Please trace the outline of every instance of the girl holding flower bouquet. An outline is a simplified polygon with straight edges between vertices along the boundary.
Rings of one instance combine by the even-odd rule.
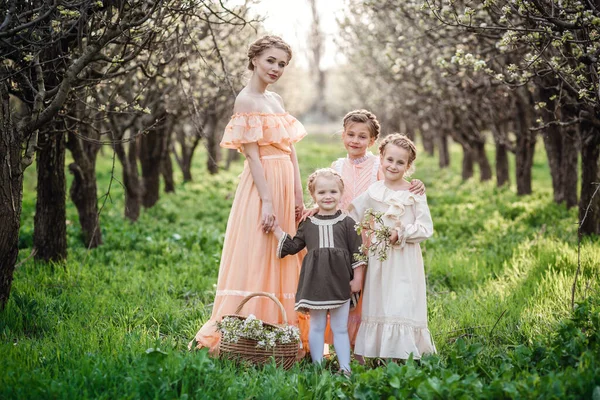
[[[296,296],[295,310],[310,314],[310,326],[308,338],[311,357],[314,363],[321,363],[323,356],[324,336],[329,312],[334,344],[342,373],[350,373],[350,345],[347,327],[351,295],[360,291],[362,284],[364,261],[355,261],[361,246],[361,237],[356,233],[354,220],[339,210],[338,205],[344,190],[344,184],[340,175],[331,168],[316,170],[308,179],[308,189],[319,211],[300,224],[295,237],[291,237],[277,226],[274,232],[279,241],[276,255],[280,258],[297,253],[306,247],[308,252],[303,261]]]
[[[359,221],[371,240],[364,287],[361,322],[356,339],[355,353],[360,356],[399,359],[407,359],[411,353],[416,360],[424,354],[436,351],[427,323],[426,290],[423,260],[419,243],[433,235],[433,225],[425,195],[410,192],[410,184],[403,178],[411,172],[416,156],[416,149],[413,142],[404,135],[392,134],[383,139],[379,147],[381,168],[384,179],[373,184],[364,193],[353,200],[349,207],[350,216]]]
[[[336,160],[332,163],[331,168],[337,171],[342,177],[345,188],[338,207],[345,212],[353,200],[366,191],[370,185],[384,178],[380,166],[380,157],[371,153],[369,149],[376,141],[380,132],[380,124],[374,113],[364,109],[357,109],[347,113],[343,120],[342,142],[347,152],[347,156]],[[348,322],[348,329],[351,345],[353,349],[361,320],[362,296],[360,296],[356,307],[350,310]],[[425,186],[419,179],[413,179],[410,183],[410,191],[417,194],[425,194]],[[329,344],[333,343],[333,335],[328,326],[325,335],[325,341]],[[357,360],[362,363],[362,357],[356,356]],[[317,212],[311,209],[312,213]],[[328,346],[325,352],[328,353]]]

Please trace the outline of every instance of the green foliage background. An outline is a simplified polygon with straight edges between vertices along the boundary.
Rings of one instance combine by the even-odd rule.
[[[496,188],[494,182],[460,181],[460,151],[454,148],[451,169],[439,170],[436,159],[419,154],[415,176],[425,182],[436,233],[424,246],[430,328],[440,354],[417,362],[373,368],[355,365],[351,379],[330,373],[334,363],[321,370],[303,362],[288,373],[270,366],[263,369],[241,367],[209,358],[205,351],[187,352],[187,344],[210,313],[225,228],[242,163],[213,177],[206,173],[204,154],[196,156],[195,182],[178,185],[176,194],[167,194],[133,226],[123,218],[123,194],[118,161],[111,186],[112,152],[107,147],[98,164],[99,192],[110,190],[101,215],[104,245],[90,252],[81,244],[76,209],[68,202],[69,259],[66,265],[48,265],[26,260],[16,271],[10,302],[0,316],[0,398],[366,398],[600,398],[600,297],[597,284],[600,273],[600,245],[597,237],[584,240],[581,247],[581,271],[575,296],[580,305],[571,313],[571,288],[577,267],[577,212],[553,203],[550,177],[543,150],[537,152],[534,167],[534,195],[517,198],[514,188]],[[302,177],[345,154],[339,137],[313,134],[298,145]],[[26,176],[20,243],[22,261],[31,251],[35,205],[35,171],[29,169]]]

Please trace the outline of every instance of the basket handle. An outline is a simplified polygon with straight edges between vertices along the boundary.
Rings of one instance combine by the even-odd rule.
[[[239,314],[244,305],[253,297],[266,297],[270,298],[274,302],[275,302],[279,309],[282,315],[284,324],[288,323],[286,311],[281,303],[276,297],[269,293],[265,292],[253,292],[247,296],[243,299],[234,314]]]

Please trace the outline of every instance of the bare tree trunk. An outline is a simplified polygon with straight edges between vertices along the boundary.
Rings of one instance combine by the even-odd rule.
[[[551,175],[553,188],[554,201],[559,204],[564,201],[564,187],[562,184],[561,163],[561,144],[562,140],[560,127],[555,125],[550,125],[542,132],[542,136],[545,148]],[[554,102],[547,100],[543,100],[548,102],[549,107],[553,107]],[[554,118],[554,114],[546,112],[545,115]]]
[[[479,165],[480,169],[480,181],[482,182],[487,181],[492,179],[492,170],[489,161],[485,152],[485,142],[475,142],[474,145],[474,154]]]
[[[324,51],[325,39],[320,24],[319,14],[317,4],[317,0],[309,0],[309,4],[311,8],[312,16],[311,30],[309,34],[308,42],[311,56],[312,56],[312,63],[311,70],[316,74],[315,79],[317,94],[315,100],[310,110],[321,120],[326,118],[327,112],[325,100],[326,80],[325,72],[321,67],[321,59]]]
[[[125,158],[127,167],[124,166],[123,170],[124,182],[126,188],[125,203],[125,217],[134,222],[138,219],[140,214],[142,201],[142,196],[144,192],[143,182],[140,176],[138,166],[138,155],[141,140],[139,138],[129,143],[129,152],[127,153]]]
[[[172,146],[171,145],[173,135],[174,119],[174,115],[167,114],[164,127],[163,139],[164,141],[163,145],[162,158],[160,164],[160,172],[163,177],[165,183],[165,187],[164,189],[166,193],[175,192],[175,187],[173,175],[173,169],[170,150]]]
[[[565,202],[569,208],[577,204],[577,150],[575,144],[576,133],[572,129],[568,129],[557,126],[549,126],[543,134],[543,138],[551,173],[554,197],[554,201],[557,203]]]
[[[535,147],[535,140],[536,132],[529,129],[532,127],[532,106],[529,98],[530,94],[526,92],[526,88],[521,88],[521,92],[517,96],[517,126],[518,132],[515,132],[517,137],[516,150],[516,173],[517,195],[526,195],[532,193],[532,170]]]
[[[448,140],[448,136],[445,131],[441,131],[438,137],[439,161],[439,168],[447,168],[450,164],[450,158]]]
[[[229,149],[227,152],[227,158],[226,165],[225,169],[228,170],[233,162],[239,160],[240,158],[240,154],[237,150],[233,149]]]
[[[193,179],[191,172],[192,160],[191,155],[185,156],[184,154],[183,160],[183,164],[182,162],[181,169],[183,174],[183,178],[184,182],[191,182]]]
[[[95,142],[80,139],[71,131],[77,128],[82,136],[91,139],[99,139],[100,134],[82,123],[69,128],[66,146],[70,151],[74,161],[68,167],[74,178],[70,190],[70,196],[77,209],[82,232],[82,238],[86,247],[95,248],[102,244],[102,236],[99,218],[96,170],[96,161],[98,152],[102,146]],[[68,108],[76,119],[85,120],[86,105],[82,103],[69,103]],[[85,96],[85,92],[80,92],[81,98]],[[67,123],[67,128],[71,125]]]
[[[600,194],[597,190],[600,183],[600,130],[591,124],[584,121],[581,125],[581,130],[582,138],[581,143],[582,167],[581,190],[581,196],[579,204],[579,218],[581,222],[585,216],[585,219],[581,225],[581,232],[583,235],[600,234]]]
[[[191,182],[193,179],[191,170],[193,163],[193,157],[198,144],[201,142],[199,138],[193,142],[189,147],[185,142],[180,142],[182,151],[181,153],[181,157],[178,161],[181,170],[183,175],[184,182]]]
[[[164,189],[166,193],[175,193],[175,186],[174,182],[172,161],[171,159],[170,152],[166,151],[166,153],[161,163],[161,173],[163,177],[165,183],[165,187]]]
[[[82,234],[85,245],[89,248],[95,248],[102,244],[102,236],[98,213],[98,201],[96,171],[96,160],[100,145],[95,143],[81,141],[69,132],[69,139],[67,145],[71,152],[74,162],[69,165],[69,170],[73,175],[74,178],[70,190],[70,196],[77,209],[82,230]]]
[[[144,189],[142,199],[142,205],[146,208],[150,208],[154,206],[159,199],[160,179],[160,172],[161,162],[165,150],[164,131],[164,125],[160,124],[141,137],[141,145],[139,154],[142,170],[142,174]]]
[[[397,132],[405,135],[412,141],[416,144],[416,130],[413,126],[409,127],[405,120],[399,117],[392,116],[391,123],[388,123],[389,128],[385,130],[383,124],[381,131],[387,131],[391,133]]]
[[[577,203],[577,160],[578,156],[575,144],[577,136],[577,127],[563,127],[556,125],[550,125],[543,131],[542,135],[550,169],[552,180],[554,199],[555,203],[559,203],[565,202],[568,208],[575,206]],[[547,104],[547,108],[542,111],[545,121],[554,121],[557,117],[552,110],[556,107],[555,101],[551,99],[553,94],[557,94],[555,90],[546,89],[542,87],[539,91],[541,100]],[[560,109],[561,119],[565,120],[569,115],[568,107],[566,106]]]
[[[23,176],[21,163],[22,159],[21,143],[20,136],[12,120],[8,91],[5,82],[0,82],[0,121],[1,125],[0,134],[0,154],[2,158],[2,167],[0,167],[0,221],[3,221],[0,225],[0,310],[4,309],[9,298],[13,277],[14,269],[18,254],[18,241],[22,206]]]
[[[191,174],[192,161],[195,150],[201,139],[201,136],[197,132],[189,142],[184,127],[180,126],[175,131],[175,137],[181,149],[181,155],[178,155],[175,146],[171,145],[171,152],[175,158],[182,172],[184,182],[192,182],[192,172]]]
[[[209,155],[207,162],[207,167],[210,174],[214,174],[218,173],[218,165],[220,149],[218,141],[215,138],[213,134],[210,134],[207,139],[207,147]]]
[[[65,169],[65,135],[61,133],[44,132],[40,148],[37,152],[37,194],[36,211],[34,219],[34,230],[33,241],[36,252],[36,259],[47,261],[63,261],[67,256],[66,219],[66,192]],[[57,127],[58,123],[53,123],[50,127]]]
[[[136,222],[139,217],[141,208],[142,188],[142,183],[139,176],[139,172],[137,163],[138,143],[138,138],[129,142],[129,147],[127,152],[124,143],[116,142],[113,146],[116,153],[122,165],[123,183],[125,190],[125,207],[124,216],[132,222]]]
[[[423,146],[426,153],[430,156],[434,156],[435,144],[435,134],[432,129],[432,127],[427,124],[427,127],[422,127],[421,131],[421,135],[423,142]]]
[[[462,180],[468,180],[473,176],[474,172],[474,157],[473,150],[465,144],[461,144],[463,149],[462,172]]]
[[[491,131],[492,131],[495,145],[495,163],[497,187],[510,184],[509,162],[508,155],[509,150],[508,143],[508,137],[507,133],[508,129],[506,121],[501,123],[492,121],[490,125]],[[492,114],[493,119],[494,114]]]
[[[508,151],[506,146],[502,143],[496,142],[496,152],[495,157],[497,185],[499,187],[510,184],[509,172]]]
[[[394,128],[393,132],[397,132],[403,134],[404,134],[412,140],[414,141],[415,140],[414,135],[414,131],[413,127],[409,128],[407,123],[405,119],[400,116],[399,115],[396,119],[398,120],[397,126],[397,130],[395,129]]]
[[[571,126],[563,129],[563,146],[561,168],[564,197],[565,205],[569,208],[576,206],[578,202],[577,184],[578,182],[578,150],[577,145],[579,134],[579,130],[577,126]]]
[[[214,174],[218,173],[218,163],[220,159],[219,132],[217,132],[217,118],[211,115],[207,118],[207,122],[205,126],[205,132],[207,132],[207,146],[208,154],[207,167],[210,174]]]
[[[532,170],[535,141],[528,135],[524,134],[520,134],[517,139],[516,156],[516,172],[517,194],[520,195],[532,194]]]
[[[195,147],[195,143],[193,148],[188,146],[187,142],[186,144],[184,133],[178,139],[181,149],[181,156],[179,156],[173,146],[171,153],[172,152],[182,172],[184,182],[191,182],[192,180],[191,168],[192,164],[192,158]]]

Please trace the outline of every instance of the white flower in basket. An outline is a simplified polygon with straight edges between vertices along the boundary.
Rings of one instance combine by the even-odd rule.
[[[299,329],[290,325],[279,327],[264,323],[252,314],[245,318],[236,316],[226,316],[219,322],[217,322],[217,328],[220,332],[222,336],[221,340],[232,343],[237,343],[240,338],[244,338],[257,341],[256,347],[267,349],[274,348],[277,344],[298,343],[300,339]]]
[[[264,292],[255,292],[250,294],[243,299],[233,315],[225,315],[216,325],[221,334],[221,340],[219,346],[219,358],[248,362],[255,365],[264,365],[274,360],[277,366],[287,369],[291,368],[297,360],[298,352],[301,344],[299,328],[288,325],[287,315],[281,302],[272,294]],[[272,300],[277,306],[281,314],[282,325],[277,325],[265,323],[252,314],[246,317],[239,314],[244,304],[254,297],[266,297]]]

